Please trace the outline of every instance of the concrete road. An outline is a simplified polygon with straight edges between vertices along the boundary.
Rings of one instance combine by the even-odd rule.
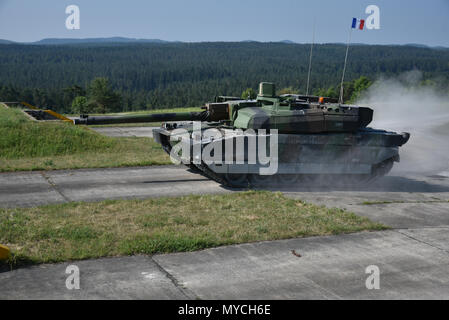
[[[326,237],[315,237],[229,246],[189,253],[113,258],[31,267],[0,273],[0,299],[16,298],[23,299],[33,298],[68,299],[127,298],[244,299],[397,299],[410,298],[449,299],[449,175],[442,173],[430,176],[407,174],[388,176],[369,186],[348,186],[336,188],[314,186],[278,187],[270,189],[283,191],[287,196],[329,206],[338,206],[392,226],[393,230]],[[92,201],[114,198],[143,197],[197,193],[233,192],[182,167],[164,166],[158,167],[56,171],[41,173],[12,173],[0,174],[0,206],[12,207],[85,200]],[[81,271],[81,290],[68,290],[65,286],[66,266],[75,263]],[[368,276],[364,269],[374,264],[380,269],[380,290],[367,290],[364,284]],[[292,250],[302,256],[293,255]]]
[[[150,256],[133,256],[131,257],[107,258],[88,261],[43,265],[0,273],[0,299],[182,299],[191,298],[176,286],[163,269],[158,266]],[[77,265],[80,276],[80,289],[68,290],[66,284],[66,280],[69,275],[65,271],[69,265]]]
[[[108,199],[142,198],[166,196],[177,196],[191,194],[208,194],[224,192],[232,192],[207,179],[202,176],[188,171],[185,166],[154,166],[152,167],[126,168],[98,169],[66,170],[38,172],[0,173],[0,207],[27,207],[46,204],[76,201],[98,201]]]
[[[154,259],[173,277],[201,299],[418,299],[449,299],[449,254],[448,248],[449,236],[447,227],[432,230],[432,244],[426,244],[430,231],[417,229],[355,234],[329,237],[320,237],[277,241],[218,248],[198,252],[155,256]],[[366,267],[376,265],[380,272],[380,290],[368,290],[366,286]],[[293,255],[292,250],[301,256]]]

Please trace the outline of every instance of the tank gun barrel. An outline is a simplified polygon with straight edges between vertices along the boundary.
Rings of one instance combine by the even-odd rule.
[[[79,125],[96,125],[111,124],[134,123],[159,122],[172,121],[208,121],[209,117],[209,111],[203,111],[201,112],[192,112],[170,113],[141,114],[137,115],[117,116],[98,116],[80,115],[80,117],[74,119],[74,124]]]

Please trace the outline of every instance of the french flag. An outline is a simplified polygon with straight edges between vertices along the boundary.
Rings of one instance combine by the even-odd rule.
[[[354,30],[357,26],[357,22],[359,22],[359,24],[358,28],[361,30],[363,30],[364,26],[365,20],[362,19],[358,20],[357,18],[353,18],[352,23],[352,27]]]

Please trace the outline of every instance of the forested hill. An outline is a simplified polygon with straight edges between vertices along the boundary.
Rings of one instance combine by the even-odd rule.
[[[40,105],[53,107],[60,111],[69,111],[75,96],[86,90],[95,77],[105,77],[121,97],[120,108],[124,110],[169,107],[198,106],[218,95],[240,95],[245,88],[251,87],[255,89],[260,81],[274,81],[278,88],[293,87],[305,92],[310,45],[303,44],[243,42],[233,43],[207,43],[90,44],[53,46],[5,44],[0,44],[0,100],[24,100]],[[363,75],[373,80],[382,75],[390,76],[414,69],[422,70],[424,79],[435,79],[448,85],[449,81],[449,50],[424,48],[413,46],[387,46],[355,45],[350,48],[346,79],[350,81]],[[334,44],[315,45],[314,51],[311,86],[314,90],[336,86],[341,78],[346,45]]]

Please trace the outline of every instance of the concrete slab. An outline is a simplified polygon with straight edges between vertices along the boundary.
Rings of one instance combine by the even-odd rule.
[[[193,173],[180,166],[155,166],[144,168],[130,168],[60,171],[48,173],[48,175],[51,179],[58,187],[61,192],[73,201],[95,201],[109,199],[142,198],[168,196],[178,196],[192,194],[208,194],[222,192],[225,190],[214,182],[199,175]]]
[[[362,233],[330,237],[320,237],[268,242],[217,248],[197,252],[154,256],[155,260],[169,273],[201,299],[449,299],[449,256],[447,252],[422,242],[396,231]],[[364,284],[368,276],[364,270],[372,264],[380,268],[380,290],[368,290]],[[439,235],[445,242],[449,240],[444,230],[440,230]],[[302,256],[296,257],[290,250],[294,250]],[[432,237],[431,232],[427,236]]]
[[[69,170],[48,171],[44,173],[10,173],[0,174],[0,207],[27,207],[46,204],[74,201],[98,201],[108,199],[144,198],[166,196],[177,196],[193,194],[212,194],[232,191],[223,188],[219,184],[200,175],[192,173],[182,166],[154,166],[150,167],[97,169]]]
[[[401,233],[410,237],[411,238],[444,251],[449,252],[449,227],[437,227],[433,228],[423,228],[413,229],[397,230]]]
[[[407,228],[428,227],[449,226],[449,202],[415,203],[411,202],[409,203],[397,203],[389,204],[367,205],[350,205],[346,206],[347,209],[361,216],[367,217],[374,221],[383,223],[394,228]]]
[[[51,203],[62,203],[66,201],[66,199],[52,187],[41,173],[35,172],[25,172],[23,173],[0,173],[0,207],[36,206]]]
[[[164,271],[160,269],[154,261],[149,256],[133,256],[131,257],[108,258],[86,261],[79,261],[68,263],[41,265],[0,273],[0,299],[134,299],[183,299],[192,297],[185,294],[182,288],[177,287]],[[66,280],[69,275],[65,273],[68,265],[75,265],[79,268],[80,276],[80,290],[66,288]]]

